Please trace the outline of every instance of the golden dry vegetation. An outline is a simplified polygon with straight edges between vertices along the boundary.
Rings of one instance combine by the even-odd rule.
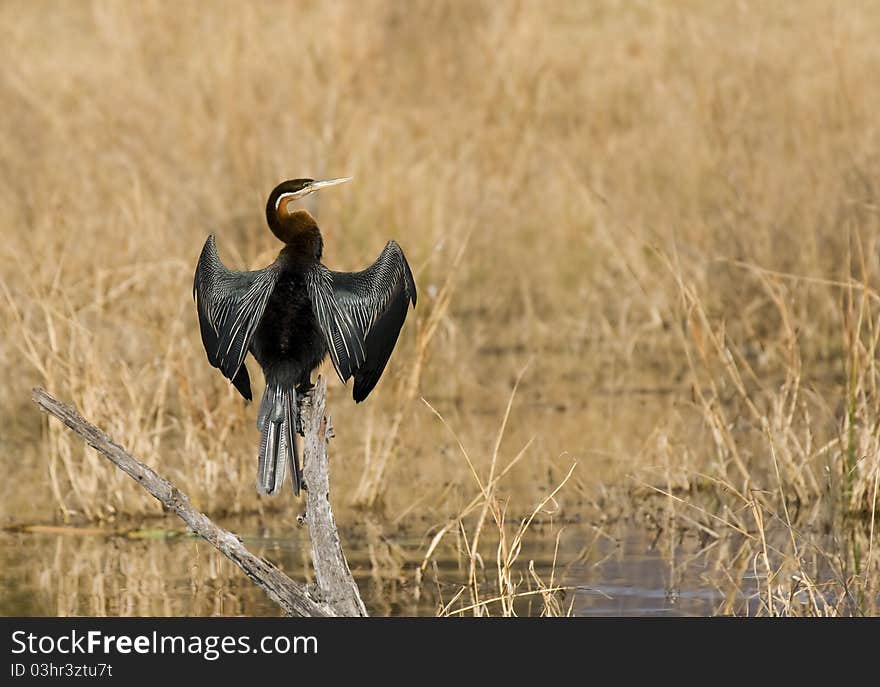
[[[105,521],[160,513],[156,502],[31,405],[29,389],[38,384],[71,403],[144,461],[168,476],[210,514],[280,511],[292,519],[296,504],[259,501],[255,492],[256,414],[204,359],[190,291],[195,260],[207,233],[216,233],[223,261],[236,268],[267,265],[280,246],[263,225],[264,197],[281,178],[354,175],[355,182],[313,197],[331,268],[359,269],[393,236],[408,254],[421,292],[385,376],[367,403],[356,407],[340,384],[331,384],[333,479],[341,522],[369,510],[388,531],[403,527],[425,537],[425,564],[438,540],[457,535],[467,559],[458,609],[508,611],[520,542],[532,510],[566,519],[625,517],[662,533],[687,532],[704,540],[733,587],[747,569],[759,579],[760,613],[849,613],[876,610],[880,559],[873,526],[880,466],[877,348],[880,332],[880,4],[824,2],[395,2],[220,3],[6,2],[0,8],[2,135],[0,139],[0,293],[3,432],[0,441],[2,517],[7,523]],[[565,612],[547,582],[544,612]],[[481,550],[480,531],[492,529],[494,544]]]

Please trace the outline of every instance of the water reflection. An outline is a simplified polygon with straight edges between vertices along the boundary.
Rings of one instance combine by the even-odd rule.
[[[74,530],[1,533],[0,612],[4,615],[57,615],[132,616],[279,615],[278,609],[231,564],[200,539],[171,530],[155,529],[114,536]],[[729,608],[744,612],[743,595],[750,588],[747,578],[728,593],[713,582],[707,558],[680,545],[670,557],[645,536],[632,530],[619,537],[599,536],[588,526],[567,525],[556,560],[555,583],[568,588],[560,600],[563,609],[577,615],[709,615]],[[362,532],[346,534],[346,552],[371,614],[380,615],[433,615],[453,598],[467,578],[467,563],[452,541],[426,568],[418,585],[416,572],[426,549],[422,539],[384,535],[377,526],[368,524]],[[276,563],[297,580],[312,580],[307,533],[302,528],[285,537],[266,535],[257,523],[244,521],[231,529],[253,533],[243,537],[250,550]],[[521,579],[528,580],[527,562],[533,560],[536,574],[549,581],[555,552],[553,537],[536,537],[523,549]],[[541,612],[541,596],[528,596],[517,602],[517,611],[523,615]],[[494,596],[490,573],[486,575],[483,598]]]

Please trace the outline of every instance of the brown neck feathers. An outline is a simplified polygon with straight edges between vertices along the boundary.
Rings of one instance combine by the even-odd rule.
[[[278,239],[285,243],[291,249],[287,252],[307,260],[320,260],[322,252],[322,238],[316,221],[308,211],[302,209],[290,212],[286,200],[282,199],[278,206],[277,211],[269,213],[268,219],[269,227]]]

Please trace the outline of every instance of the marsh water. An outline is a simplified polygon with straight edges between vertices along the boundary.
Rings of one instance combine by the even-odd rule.
[[[161,524],[154,529],[140,529],[110,535],[99,529],[45,527],[0,533],[3,562],[0,566],[0,612],[4,615],[278,615],[278,608],[242,574],[204,542],[177,530],[162,530]],[[659,615],[710,615],[718,612],[730,593],[710,583],[709,564],[697,549],[680,548],[673,554],[635,528],[617,537],[574,523],[566,525],[557,550],[555,536],[535,537],[525,543],[518,573],[531,580],[527,562],[533,561],[535,574],[547,584],[565,588],[558,595],[563,611],[582,616]],[[348,558],[372,615],[435,615],[445,605],[451,610],[469,605],[471,597],[466,594],[450,605],[467,578],[467,560],[457,555],[453,544],[421,570],[427,540],[422,537],[378,535],[368,530],[344,536]],[[301,580],[308,575],[308,538],[301,530],[288,537],[273,536],[251,518],[223,524],[241,533],[247,546]],[[525,594],[516,602],[519,615],[539,614],[542,607],[539,594]],[[492,598],[498,591],[488,586],[480,592],[483,599]],[[737,607],[748,608],[748,599],[737,598]],[[733,593],[742,598],[748,582]],[[519,591],[529,591],[526,582]]]

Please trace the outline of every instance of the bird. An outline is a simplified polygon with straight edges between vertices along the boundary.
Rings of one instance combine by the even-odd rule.
[[[257,472],[257,493],[271,496],[279,493],[289,469],[295,495],[299,496],[303,481],[295,433],[302,435],[301,404],[303,396],[312,388],[311,376],[328,354],[342,383],[354,378],[352,397],[357,404],[367,398],[384,371],[410,308],[417,302],[416,282],[399,243],[390,239],[373,264],[359,272],[334,271],[323,265],[323,239],[315,218],[305,209],[290,209],[292,203],[316,191],[350,181],[351,176],[321,181],[305,178],[286,180],[276,186],[267,198],[266,219],[269,229],[284,245],[273,263],[255,271],[232,271],[220,261],[214,234],[208,236],[198,260],[192,286],[202,340],[210,364],[221,371],[245,400],[252,401],[250,378],[244,362],[249,352],[262,369],[266,383],[256,422],[260,435]]]

